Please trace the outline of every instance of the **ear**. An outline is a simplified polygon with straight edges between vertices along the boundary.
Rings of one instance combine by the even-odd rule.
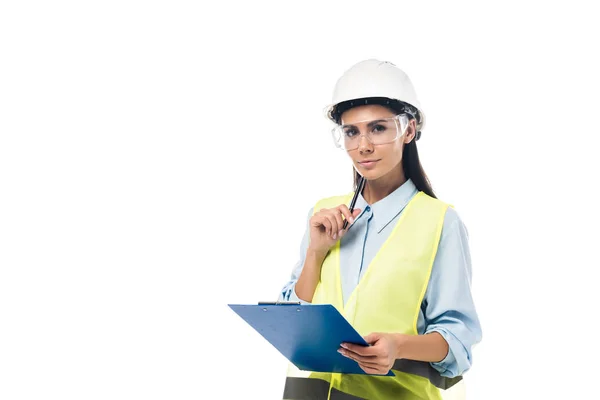
[[[404,137],[404,144],[407,144],[414,140],[416,135],[416,120],[412,118],[409,122],[406,133]]]

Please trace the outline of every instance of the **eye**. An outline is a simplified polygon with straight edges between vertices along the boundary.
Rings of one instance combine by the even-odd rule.
[[[352,128],[348,128],[344,130],[344,135],[347,137],[352,137],[356,135],[357,133],[356,129]]]
[[[376,133],[380,133],[384,132],[387,128],[383,125],[378,124],[373,127],[373,132]]]

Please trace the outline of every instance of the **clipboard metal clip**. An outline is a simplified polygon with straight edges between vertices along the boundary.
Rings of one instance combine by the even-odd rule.
[[[298,306],[302,304],[300,302],[288,301],[261,301],[263,302],[258,302],[258,304],[259,306],[264,305],[293,305]]]

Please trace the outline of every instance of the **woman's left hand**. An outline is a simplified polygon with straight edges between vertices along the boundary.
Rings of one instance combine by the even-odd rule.
[[[341,347],[338,351],[343,355],[351,359],[355,360],[364,371],[369,374],[379,374],[384,375],[389,372],[396,360],[397,356],[397,344],[396,335],[387,333],[371,333],[363,339],[372,346],[367,347],[359,345],[347,343],[342,343]]]

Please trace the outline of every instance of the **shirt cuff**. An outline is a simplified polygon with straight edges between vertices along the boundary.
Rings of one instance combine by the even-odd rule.
[[[302,305],[311,304],[310,302],[307,302],[299,298],[296,293],[295,288],[295,284],[291,291],[289,298],[289,301],[296,302],[300,302]]]
[[[454,343],[456,340],[453,335],[449,334],[445,329],[439,327],[435,327],[425,332],[428,334],[434,332],[438,332],[445,339],[448,344],[448,352],[445,358],[438,362],[430,362],[431,366],[439,372],[441,376],[452,378],[458,375],[458,368],[456,359],[452,350]]]

